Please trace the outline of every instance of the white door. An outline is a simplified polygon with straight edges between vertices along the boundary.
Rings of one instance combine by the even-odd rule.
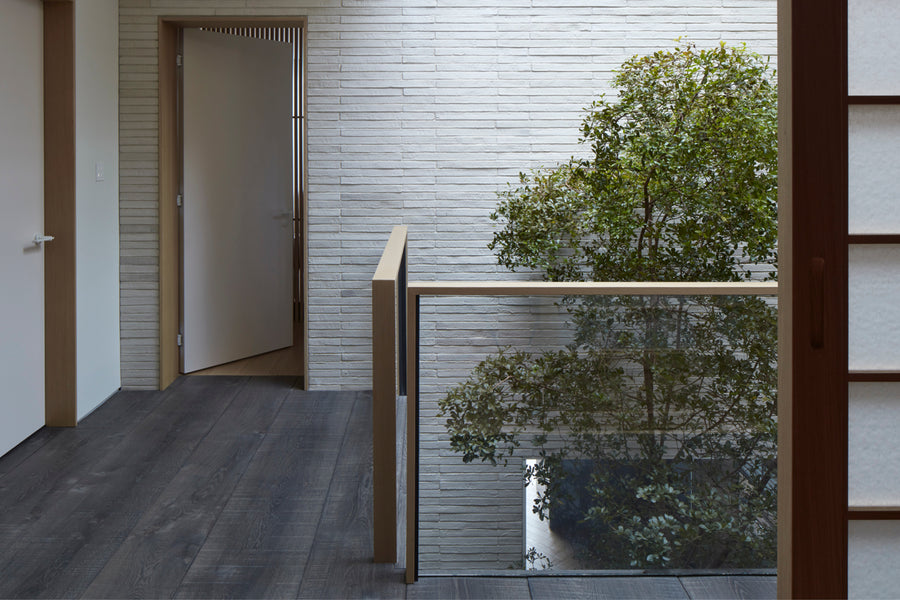
[[[43,107],[42,60],[42,6],[37,0],[1,0],[0,5],[0,383],[0,455],[4,454],[44,424],[44,296],[42,247],[33,243],[34,234],[43,233]]]
[[[291,49],[290,44],[189,29],[184,30],[183,82],[184,216],[183,241],[183,372],[190,372],[292,345],[292,282]]]

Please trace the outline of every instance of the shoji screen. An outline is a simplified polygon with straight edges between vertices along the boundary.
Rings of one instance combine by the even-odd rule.
[[[895,0],[849,0],[847,45],[848,119],[848,313],[849,395],[848,516],[848,591],[851,598],[897,597],[900,586],[900,3]]]

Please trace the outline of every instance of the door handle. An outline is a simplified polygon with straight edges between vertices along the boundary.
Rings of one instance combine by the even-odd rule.
[[[54,236],[50,236],[41,234],[35,234],[32,242],[36,245],[40,245],[46,242],[54,241]]]
[[[825,321],[824,312],[825,290],[825,258],[815,257],[811,261],[810,274],[810,343],[812,347],[817,349],[824,347],[824,335]]]

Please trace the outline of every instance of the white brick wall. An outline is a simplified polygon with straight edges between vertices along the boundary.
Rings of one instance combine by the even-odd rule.
[[[630,55],[670,46],[679,35],[701,44],[746,41],[756,52],[775,53],[775,0],[296,0],[120,0],[120,38],[122,378],[126,388],[154,388],[158,381],[157,19],[161,14],[308,15],[309,249],[310,381],[312,388],[370,388],[369,280],[392,225],[410,224],[411,279],[504,277],[485,245],[492,235],[488,215],[496,201],[495,194],[521,170],[554,163],[580,151],[575,141],[582,108],[605,89],[612,69]]]

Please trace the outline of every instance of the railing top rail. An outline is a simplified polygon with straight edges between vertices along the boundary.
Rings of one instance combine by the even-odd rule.
[[[407,242],[408,232],[407,226],[394,226],[391,234],[380,259],[373,277],[373,281],[392,281],[396,279],[400,270],[405,246]]]
[[[436,282],[408,282],[409,295],[441,296],[518,296],[541,295],[648,295],[667,296],[712,295],[736,296],[741,295],[776,296],[778,292],[778,282],[598,282],[496,282],[474,281],[440,281]]]

